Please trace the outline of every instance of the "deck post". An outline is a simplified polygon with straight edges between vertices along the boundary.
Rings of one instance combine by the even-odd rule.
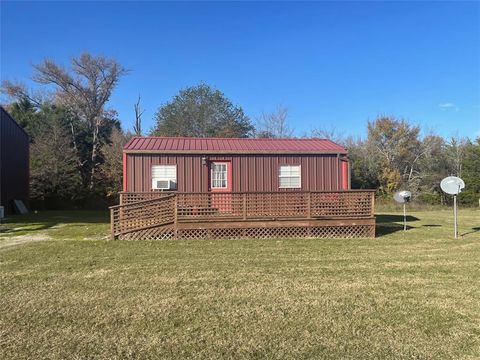
[[[177,239],[178,237],[178,203],[177,194],[175,194],[174,199],[174,204],[173,208],[174,212],[174,239]]]
[[[246,193],[244,193],[242,194],[243,208],[243,220],[246,220],[247,218],[247,208]]]
[[[371,216],[374,216],[375,213],[374,212],[375,194],[375,192],[370,192],[371,198]]]
[[[111,240],[113,240],[115,239],[114,222],[114,209],[110,209],[110,215],[111,231],[111,237],[110,235]]]
[[[311,217],[311,194],[310,190],[307,194],[307,218],[310,219]]]

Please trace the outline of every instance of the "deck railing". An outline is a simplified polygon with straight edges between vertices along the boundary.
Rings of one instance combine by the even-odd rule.
[[[111,208],[112,237],[134,231],[166,225],[171,225],[176,232],[177,223],[188,222],[231,221],[252,220],[312,219],[326,219],[371,218],[374,214],[374,190],[353,190],[349,191],[299,192],[272,192],[226,193],[215,192],[203,193],[160,193],[156,192],[144,193],[122,193],[122,204]],[[132,199],[143,199],[146,197],[150,199],[132,202]]]
[[[174,223],[176,218],[176,198],[175,193],[171,195],[149,200],[141,201],[125,205],[110,206],[111,228],[111,233],[112,237],[130,232]]]

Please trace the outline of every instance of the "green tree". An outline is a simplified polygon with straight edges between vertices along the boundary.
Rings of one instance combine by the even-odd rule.
[[[172,101],[161,106],[155,116],[156,120],[156,124],[151,135],[164,136],[220,137],[247,137],[251,135],[254,129],[249,119],[245,114],[241,107],[233,105],[231,101],[221,92],[205,84],[185,88],[175,95]]]
[[[7,109],[10,114],[27,133],[31,140],[36,128],[40,127],[42,120],[39,111],[38,106],[26,97],[21,97],[18,101],[11,104],[7,106]]]
[[[56,204],[60,201],[70,201],[78,199],[81,192],[81,187],[82,183],[80,174],[78,170],[78,158],[72,146],[72,138],[64,121],[61,110],[53,109],[48,109],[47,114],[39,114],[43,119],[41,127],[37,127],[34,131],[33,143],[30,148],[30,196],[33,201],[40,201],[44,203],[54,202]]]
[[[464,203],[473,205],[477,205],[480,198],[480,136],[473,142],[469,141],[465,146],[464,153],[464,157],[462,163],[462,178],[465,182],[465,189],[460,195],[460,200]]]

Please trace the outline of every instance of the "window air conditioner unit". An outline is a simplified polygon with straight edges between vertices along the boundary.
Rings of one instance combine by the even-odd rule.
[[[156,183],[156,189],[165,190],[173,189],[174,185],[172,181],[170,180],[157,180]]]

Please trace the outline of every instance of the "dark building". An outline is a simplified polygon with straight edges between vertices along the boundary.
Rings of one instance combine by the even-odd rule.
[[[0,107],[1,118],[0,123],[0,205],[5,207],[6,214],[13,212],[13,200],[22,200],[27,206],[29,194],[29,139],[27,134],[20,126],[7,112],[3,107]]]
[[[325,191],[350,190],[350,183],[347,150],[334,142],[324,139],[268,139],[152,137],[134,137],[126,144],[123,155],[124,169],[123,191],[128,192],[148,192],[157,190],[185,192],[271,192],[294,191]]]

